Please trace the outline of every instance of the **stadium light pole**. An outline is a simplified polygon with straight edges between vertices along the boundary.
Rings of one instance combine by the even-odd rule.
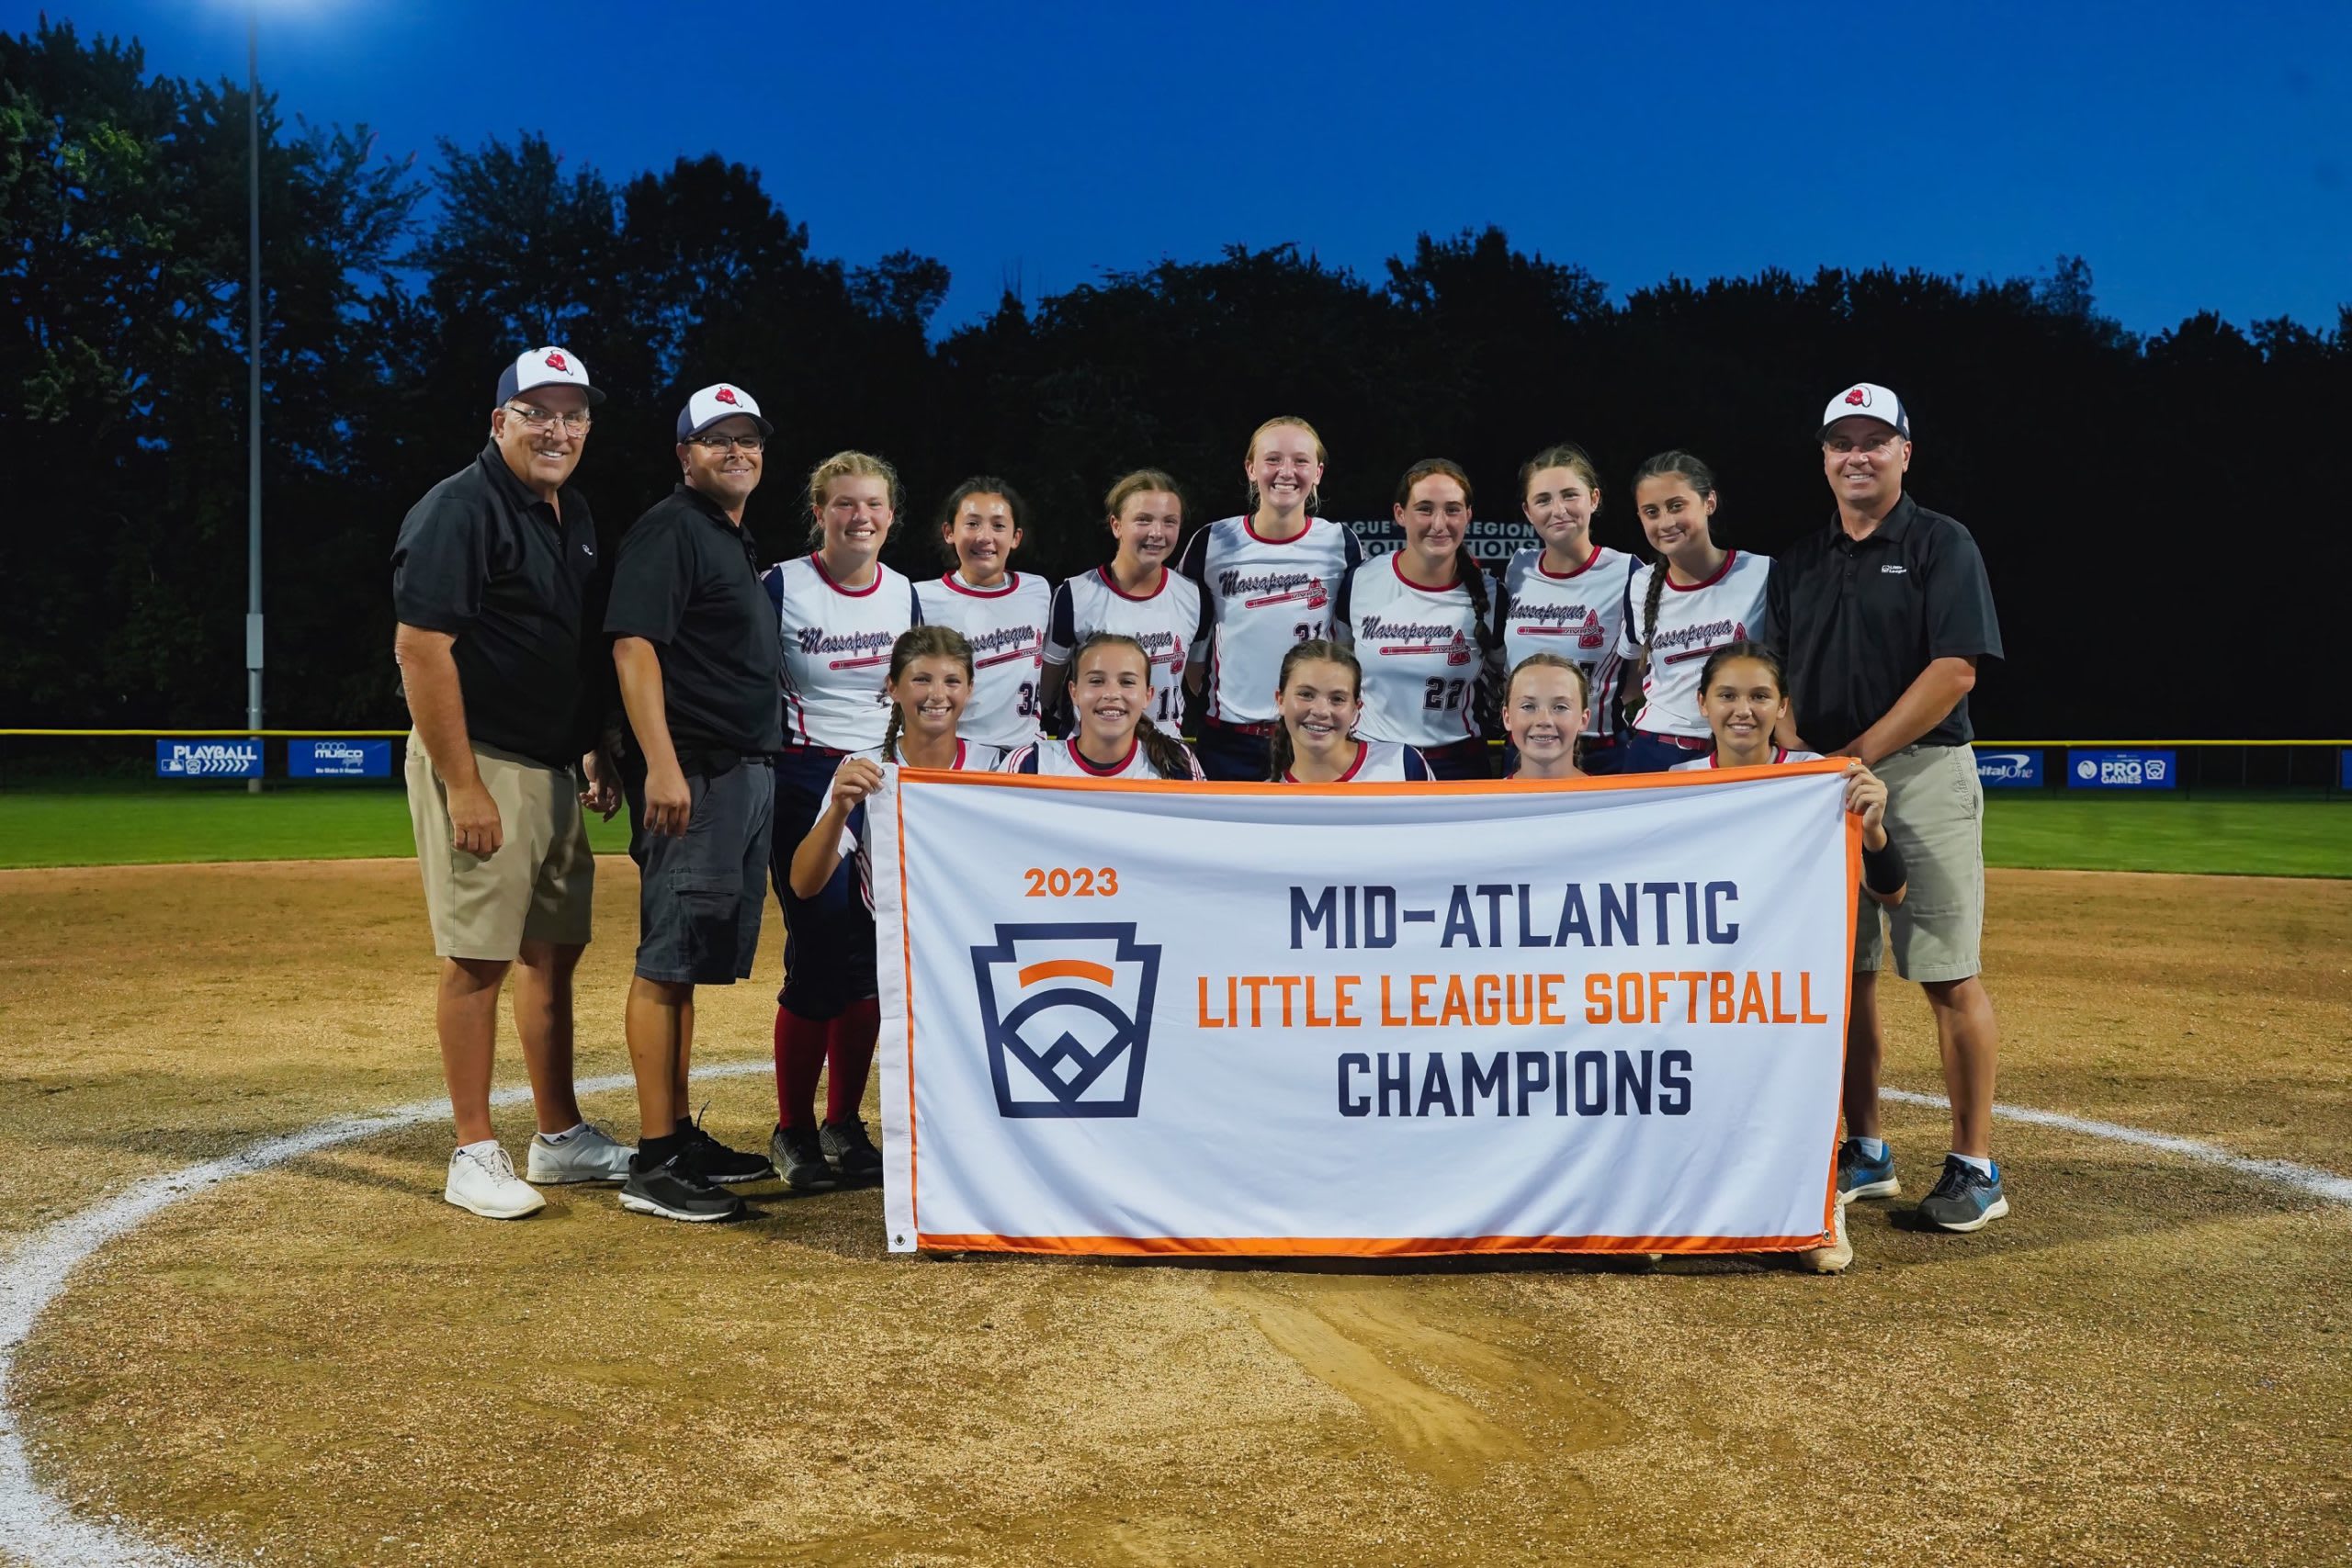
[[[257,1],[248,10],[249,228],[248,376],[249,434],[248,476],[248,608],[245,626],[248,730],[258,732],[263,725],[262,504],[261,367],[261,288],[257,40],[259,6]],[[248,793],[261,793],[261,777],[248,780]]]

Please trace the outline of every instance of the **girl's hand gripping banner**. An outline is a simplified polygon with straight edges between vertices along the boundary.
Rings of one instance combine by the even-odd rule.
[[[1771,1250],[1814,1247],[1829,1223],[1860,855],[1860,825],[1842,809],[1844,763],[1532,784],[1509,783],[1260,786],[900,772],[869,805],[873,889],[879,931],[885,1209],[891,1249],[1265,1255]]]

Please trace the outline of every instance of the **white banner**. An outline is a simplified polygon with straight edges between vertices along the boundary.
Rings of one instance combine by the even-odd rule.
[[[879,953],[886,1216],[890,1248],[1069,1253],[1347,1254],[1771,1250],[1815,1246],[1829,1221],[1860,839],[1836,762],[1577,782],[1307,786],[1133,783],[905,771],[869,807]]]

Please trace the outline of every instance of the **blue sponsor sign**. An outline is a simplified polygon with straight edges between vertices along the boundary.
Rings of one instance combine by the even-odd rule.
[[[2177,787],[2177,753],[2172,750],[2075,750],[2069,752],[2067,785],[2071,788],[2143,789],[2172,789]]]
[[[263,742],[258,739],[158,739],[156,743],[156,776],[177,778],[258,778],[263,776]]]
[[[2039,750],[1978,750],[1974,755],[1981,785],[1986,788],[2040,788],[2044,782],[2043,753]]]
[[[296,739],[288,742],[288,776],[295,778],[344,777],[390,777],[390,741],[386,739]]]
[[[2339,788],[2352,793],[2352,748],[2339,750],[2339,763],[2340,769]]]

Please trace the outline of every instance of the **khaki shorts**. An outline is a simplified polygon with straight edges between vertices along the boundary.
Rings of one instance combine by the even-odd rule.
[[[594,867],[573,776],[522,756],[474,744],[475,765],[501,814],[503,846],[488,857],[455,849],[445,785],[419,739],[412,732],[404,759],[407,794],[436,954],[445,958],[513,961],[526,941],[581,946],[589,941]]]
[[[1885,759],[1874,770],[1888,784],[1889,800],[1884,825],[1905,860],[1908,884],[1903,902],[1889,911],[1864,898],[1857,923],[1854,967],[1860,973],[1881,969],[1885,945],[1882,919],[1892,926],[1896,971],[1904,979],[1925,983],[1957,981],[1979,974],[1984,889],[1982,836],[1983,794],[1972,747],[1915,745]]]

